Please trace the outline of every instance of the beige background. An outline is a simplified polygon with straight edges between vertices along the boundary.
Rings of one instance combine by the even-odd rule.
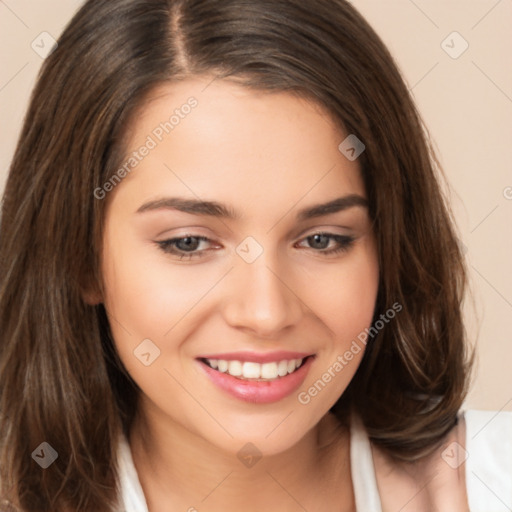
[[[450,185],[450,195],[468,260],[476,308],[467,307],[468,327],[472,340],[477,340],[478,352],[477,373],[467,405],[472,408],[512,410],[512,340],[509,323],[512,318],[512,157],[512,40],[509,27],[512,21],[512,0],[352,0],[354,4],[370,22],[387,44],[400,66],[435,142]],[[0,35],[1,49],[0,88],[0,191],[3,187],[31,90],[42,59],[30,46],[43,31],[57,38],[72,15],[82,2],[78,0],[0,0]],[[466,52],[458,55],[468,43]]]

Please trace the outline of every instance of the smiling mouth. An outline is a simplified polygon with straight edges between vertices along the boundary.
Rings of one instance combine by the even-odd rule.
[[[278,380],[295,372],[304,365],[307,360],[314,356],[308,356],[300,359],[285,359],[274,362],[260,363],[248,361],[213,359],[200,358],[200,361],[214,370],[220,373],[224,373],[243,381],[250,381],[265,382]]]

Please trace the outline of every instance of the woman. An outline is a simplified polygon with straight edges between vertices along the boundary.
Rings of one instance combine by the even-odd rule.
[[[42,69],[10,171],[3,204],[1,231],[0,354],[1,466],[2,495],[14,510],[88,511],[237,510],[259,511],[504,510],[511,506],[510,416],[459,412],[467,389],[471,357],[466,347],[461,311],[466,275],[452,223],[437,182],[435,161],[418,115],[393,60],[377,36],[350,4],[341,0],[195,0],[91,0],[76,14]]]

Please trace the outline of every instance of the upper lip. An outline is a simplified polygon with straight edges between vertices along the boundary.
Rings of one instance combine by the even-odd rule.
[[[303,359],[314,354],[309,353],[285,351],[278,351],[262,353],[245,351],[243,352],[234,352],[218,354],[211,354],[200,356],[197,359],[211,359],[232,361],[264,363],[271,362],[277,362],[285,360],[299,359]]]

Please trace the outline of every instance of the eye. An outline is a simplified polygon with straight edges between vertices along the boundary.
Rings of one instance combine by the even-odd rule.
[[[298,245],[303,246],[302,244],[306,243],[310,246],[308,247],[323,255],[337,254],[348,250],[353,244],[355,240],[352,236],[334,234],[330,233],[316,233],[303,239]]]
[[[186,236],[157,242],[158,246],[166,253],[178,256],[180,256],[180,260],[185,259],[191,259],[195,257],[202,257],[208,249],[207,245],[214,243],[205,237],[201,236],[186,235]]]

